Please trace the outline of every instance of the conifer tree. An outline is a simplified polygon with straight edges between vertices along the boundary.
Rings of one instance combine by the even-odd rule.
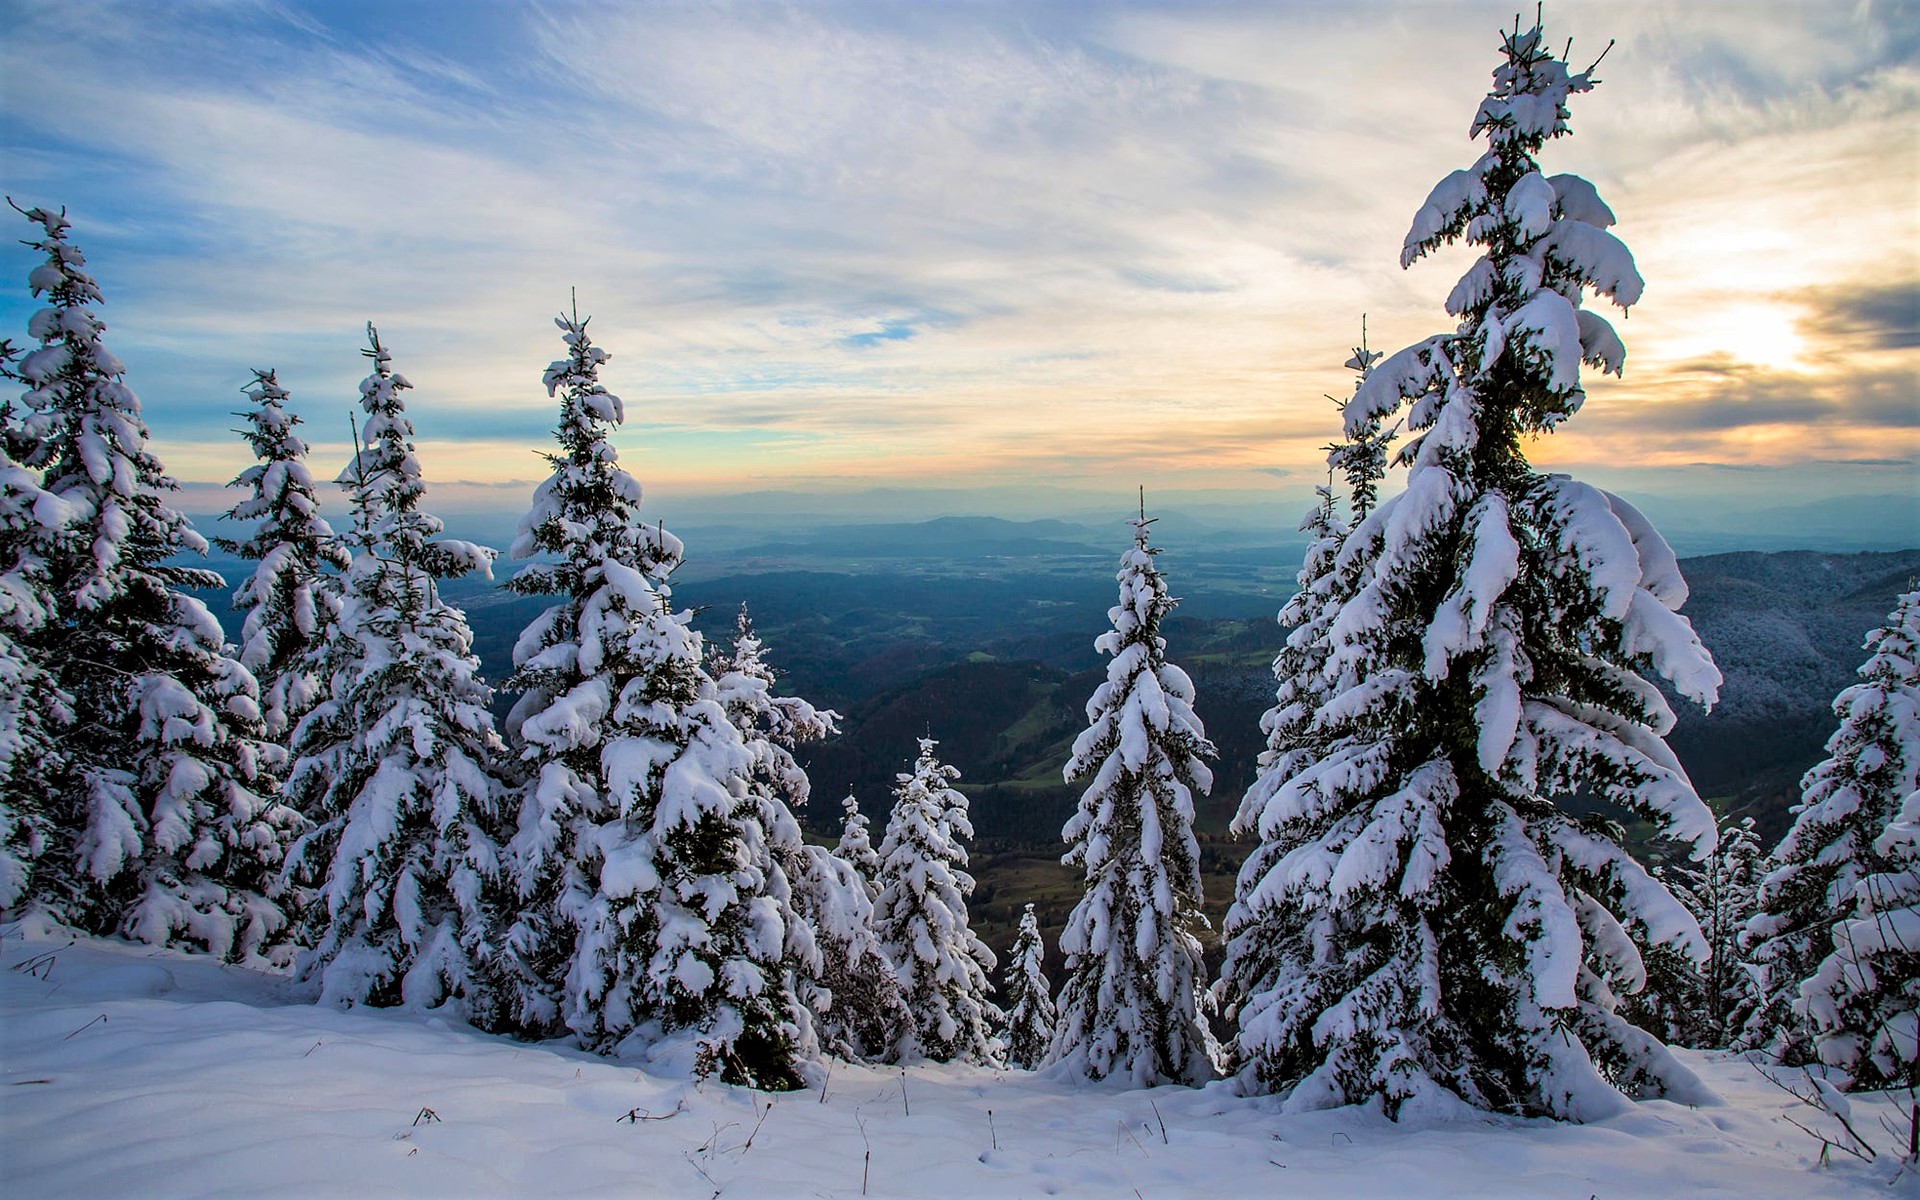
[[[913,771],[896,776],[895,803],[878,853],[880,894],[875,904],[876,926],[913,1019],[893,1050],[896,1061],[964,1059],[989,1064],[997,1062],[998,1048],[992,1032],[1004,1016],[987,997],[996,958],[970,929],[967,907],[975,886],[961,838],[973,836],[966,797],[951,785],[959,771],[938,761],[934,739],[922,738]]]
[[[1003,993],[1006,999],[1007,1031],[1004,1040],[1004,1055],[1009,1065],[1030,1070],[1039,1067],[1046,1061],[1052,1044],[1057,1016],[1049,983],[1043,972],[1045,950],[1033,903],[1026,903],[1020,923],[1015,944],[1009,954],[1003,982]]]
[[[443,523],[421,507],[425,489],[403,393],[413,385],[392,369],[390,353],[368,324],[370,373],[359,386],[366,422],[354,457],[338,480],[348,491],[354,520],[338,618],[311,659],[326,693],[294,731],[288,793],[313,825],[288,856],[289,881],[317,891],[301,915],[307,944],[296,969],[324,1003],[425,1008],[445,1006],[483,1026],[499,1026],[506,1001],[495,900],[502,869],[499,835],[505,781],[497,776],[504,749],[490,713],[492,690],[481,680],[465,615],[441,597],[439,582],[490,569],[493,551],[442,535]]]
[[[789,923],[789,954],[800,993],[815,1014],[819,1038],[826,1049],[850,1058],[874,1057],[887,1051],[909,1019],[890,965],[874,928],[871,892],[853,865],[802,841],[794,814],[810,797],[810,780],[792,755],[796,746],[837,733],[838,715],[796,697],[776,695],[772,687],[776,677],[743,605],[730,652],[713,654],[710,663],[718,699],[749,749],[754,790],[779,864],[792,892],[792,908],[798,919]]]
[[[841,835],[833,853],[852,867],[863,882],[870,897],[878,896],[878,856],[871,844],[869,819],[860,811],[856,796],[850,792],[842,801],[843,815]]]
[[[35,640],[56,609],[49,589],[46,556],[73,514],[65,503],[41,487],[38,473],[20,464],[19,457],[33,458],[38,447],[16,426],[10,404],[0,410],[0,910],[10,910],[34,893],[33,866],[56,835],[51,790],[63,772],[64,755],[58,733],[74,719],[69,699],[43,664],[44,653]],[[18,380],[11,367],[17,355],[10,341],[0,341],[0,378]]]
[[[1920,1088],[1920,790],[1909,790],[1900,813],[1873,844],[1883,869],[1861,880],[1853,907],[1832,929],[1832,951],[1803,986],[1802,993],[1814,1030],[1819,1059],[1840,1073],[1839,1086],[1853,1089],[1906,1088],[1911,1106],[1913,1089]],[[1905,748],[1910,755],[1919,742],[1910,733]],[[1909,707],[1908,720],[1911,731],[1916,714]]]
[[[1167,661],[1160,624],[1175,605],[1155,560],[1144,510],[1117,575],[1120,602],[1108,612],[1113,628],[1095,641],[1096,650],[1111,657],[1106,678],[1086,705],[1089,727],[1077,738],[1063,777],[1088,784],[1062,835],[1071,847],[1062,862],[1084,869],[1084,890],[1060,939],[1067,965],[1051,1056],[1089,1079],[1123,1076],[1138,1087],[1170,1082],[1197,1084],[1211,1077],[1216,1046],[1201,1011],[1202,953],[1195,931],[1204,927],[1197,842],[1192,831],[1196,797],[1209,793],[1213,777],[1205,761],[1216,754],[1193,708],[1194,688],[1184,671]]]
[[[1647,947],[1649,983],[1640,996],[1647,1004],[1622,1005],[1643,1028],[1655,1029],[1660,1021],[1673,1031],[1664,1040],[1699,1048],[1728,1047],[1739,1030],[1735,1019],[1751,1009],[1755,997],[1751,975],[1745,967],[1739,940],[1754,911],[1762,856],[1751,818],[1727,816],[1719,820],[1718,844],[1713,854],[1699,864],[1672,863],[1657,873],[1699,922],[1708,950],[1707,961],[1699,966],[1684,960],[1668,964],[1674,975],[1662,982],[1653,954]]]
[[[55,610],[28,639],[70,706],[56,705],[74,718],[59,730],[60,774],[53,784],[56,834],[40,861],[33,890],[50,910],[92,933],[119,933],[154,944],[186,943],[233,961],[277,959],[285,915],[264,893],[298,818],[280,802],[264,763],[256,681],[226,650],[218,620],[183,589],[222,586],[217,573],[173,564],[180,555],[206,552],[207,544],[163,497],[177,486],[151,451],[138,398],[124,381],[125,367],[104,345],[105,324],[93,310],[102,298],[62,215],[35,208],[23,213],[41,232],[29,245],[47,256],[29,277],[30,290],[47,302],[30,320],[29,335],[40,344],[21,359],[17,374],[27,386],[13,440],[33,447],[28,466],[42,468],[41,488],[63,504],[71,520],[30,552],[43,567]]]
[[[569,355],[547,368],[545,384],[562,405],[552,474],[538,489],[512,549],[515,558],[548,557],[522,567],[509,586],[520,593],[558,598],[518,639],[512,684],[524,693],[508,719],[530,777],[512,847],[522,912],[510,936],[522,973],[518,1021],[536,1029],[557,1019],[597,1051],[676,1034],[693,1038],[697,1071],[735,1083],[778,1090],[800,1086],[799,1064],[814,1054],[816,1033],[796,975],[796,959],[812,954],[781,860],[799,834],[766,781],[784,769],[766,745],[749,748],[728,713],[687,612],[673,612],[665,578],[683,553],[680,540],[640,519],[641,485],[619,465],[608,435],[625,419],[622,403],[598,382],[605,358],[577,314],[557,318]]]
[[[879,937],[871,893],[852,865],[821,846],[803,844],[782,858],[793,892],[793,906],[818,952],[818,962],[801,982],[814,1011],[820,1044],[824,1050],[851,1059],[878,1059],[887,1055],[912,1025],[894,968]]]
[[[234,595],[234,607],[244,613],[239,658],[261,684],[264,729],[270,738],[284,742],[298,722],[319,700],[321,687],[307,660],[337,616],[339,597],[323,567],[345,570],[350,556],[321,513],[314,483],[305,462],[308,446],[295,430],[302,420],[284,406],[289,396],[272,369],[257,371],[247,394],[255,407],[243,415],[249,426],[242,433],[259,461],[239,474],[228,486],[249,489],[250,495],[227,512],[230,521],[258,521],[247,540],[216,539],[223,548],[258,566]]]
[[[1309,539],[1295,590],[1277,617],[1289,635],[1272,668],[1277,684],[1275,704],[1262,715],[1261,729],[1267,738],[1254,783],[1243,796],[1231,828],[1237,836],[1259,836],[1259,816],[1287,780],[1326,751],[1330,740],[1316,732],[1316,718],[1322,702],[1353,681],[1329,680],[1325,672],[1334,647],[1333,621],[1358,587],[1365,560],[1340,556],[1348,532],[1374,508],[1395,427],[1382,431],[1380,418],[1369,418],[1346,441],[1328,446],[1329,485],[1316,488],[1317,502],[1297,526]],[[1288,840],[1263,838],[1243,862],[1225,924],[1226,951],[1215,997],[1220,1011],[1232,1019],[1245,999],[1273,988],[1282,945],[1304,936],[1314,916],[1291,906],[1276,906],[1254,891],[1271,868],[1295,847]],[[1345,365],[1356,373],[1356,391],[1381,356],[1366,347],[1364,338]],[[1336,470],[1346,477],[1349,497],[1347,516],[1339,513],[1330,480]],[[1236,1052],[1230,1038],[1225,1054],[1230,1060]]]
[[[1886,1079],[1879,1064],[1912,1063],[1913,1055],[1895,1048],[1866,1049],[1884,1036],[1874,1025],[1879,1013],[1913,1009],[1913,973],[1902,980],[1892,974],[1903,952],[1887,934],[1900,932],[1909,903],[1904,876],[1908,843],[1892,833],[1920,779],[1920,590],[1903,594],[1886,624],[1869,635],[1859,681],[1837,695],[1832,708],[1841,725],[1825,746],[1829,756],[1805,775],[1793,825],[1770,857],[1746,938],[1761,997],[1742,1031],[1743,1046],[1766,1049],[1780,1061],[1796,1066],[1820,1058],[1846,1067],[1864,1079]],[[1920,941],[1908,940],[1907,963]]]
[[[1483,250],[1447,302],[1457,330],[1419,342],[1375,366],[1346,408],[1350,436],[1409,403],[1406,488],[1358,521],[1338,555],[1357,585],[1330,622],[1329,693],[1313,720],[1326,748],[1295,764],[1248,824],[1287,851],[1239,889],[1249,913],[1299,913],[1297,933],[1270,938],[1270,980],[1238,1005],[1243,1084],[1286,1093],[1292,1109],[1375,1101],[1389,1114],[1457,1105],[1586,1120],[1619,1112],[1625,1095],[1699,1097],[1701,1086],[1655,1039],[1618,1015],[1618,997],[1645,982],[1636,940],[1703,959],[1707,950],[1694,918],[1621,845],[1617,826],[1560,809],[1555,800],[1583,792],[1625,807],[1701,855],[1713,849],[1714,821],[1662,739],[1675,717],[1642,670],[1664,674],[1684,696],[1710,703],[1720,676],[1678,609],[1687,594],[1670,549],[1639,513],[1616,496],[1528,466],[1524,441],[1556,428],[1582,405],[1581,362],[1618,372],[1625,352],[1608,323],[1579,306],[1586,288],[1630,305],[1643,286],[1606,207],[1584,179],[1542,175],[1535,158],[1547,141],[1567,132],[1567,100],[1595,83],[1550,52],[1542,29],[1514,27],[1470,131],[1490,144],[1478,161],[1436,186],[1405,239],[1403,266],[1455,239]]]

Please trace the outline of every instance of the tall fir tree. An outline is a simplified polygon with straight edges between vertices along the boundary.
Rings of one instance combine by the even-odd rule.
[[[269,737],[284,742],[322,693],[308,659],[338,616],[339,598],[334,578],[323,574],[324,567],[344,572],[351,556],[322,514],[312,477],[306,465],[307,444],[296,432],[301,419],[285,407],[290,394],[279,384],[275,370],[258,370],[247,394],[254,407],[242,416],[248,427],[241,432],[259,460],[228,484],[251,493],[226,513],[228,520],[257,523],[248,539],[216,539],[223,548],[258,565],[234,595],[234,608],[244,614],[239,657],[261,684],[264,728]]]
[[[860,811],[856,795],[849,793],[842,801],[843,816],[841,833],[834,851],[836,856],[849,864],[864,883],[871,898],[877,896],[878,856],[871,843],[869,819]]]
[[[42,468],[41,488],[63,504],[72,519],[30,552],[43,569],[55,611],[26,639],[71,705],[72,722],[59,729],[60,773],[51,783],[56,831],[36,869],[35,895],[56,914],[93,933],[120,933],[153,944],[185,943],[234,961],[280,960],[285,914],[265,893],[299,818],[278,801],[275,781],[265,768],[256,680],[226,650],[218,620],[184,589],[223,586],[217,573],[173,564],[181,555],[206,553],[207,543],[163,497],[177,486],[151,451],[138,397],[124,382],[125,367],[104,345],[105,324],[92,308],[102,298],[62,215],[35,208],[23,213],[41,232],[29,245],[47,256],[29,277],[30,290],[47,302],[29,321],[29,335],[40,344],[21,359],[17,374],[27,386],[14,439],[33,447],[27,466]]]
[[[1176,605],[1156,564],[1144,507],[1118,571],[1119,603],[1108,614],[1113,628],[1095,641],[1095,649],[1111,658],[1106,677],[1086,706],[1089,725],[1076,740],[1063,777],[1088,785],[1062,835],[1072,847],[1062,861],[1084,871],[1084,890],[1060,939],[1066,965],[1050,1057],[1089,1079],[1119,1076],[1138,1086],[1202,1082],[1213,1076],[1216,1045],[1202,1011],[1203,955],[1196,931],[1204,928],[1198,846],[1193,830],[1196,799],[1210,792],[1213,776],[1205,761],[1216,755],[1193,708],[1195,689],[1186,673],[1166,659],[1161,623]]]
[[[370,373],[359,386],[366,421],[354,456],[338,480],[348,490],[354,523],[338,618],[309,660],[326,693],[294,730],[288,795],[313,824],[288,856],[288,876],[293,885],[314,890],[301,916],[307,945],[296,972],[328,1004],[446,1008],[488,1028],[502,1024],[509,991],[500,966],[499,892],[504,781],[497,773],[505,752],[491,716],[492,691],[481,679],[465,614],[442,599],[440,581],[491,570],[493,551],[443,535],[443,522],[421,507],[425,488],[403,395],[413,385],[392,369],[390,353],[368,324]]]
[[[770,801],[765,775],[780,764],[743,740],[705,663],[704,643],[685,612],[673,612],[665,577],[681,558],[680,540],[640,519],[641,485],[620,466],[608,436],[624,419],[623,405],[597,379],[605,355],[576,314],[557,318],[569,355],[548,367],[544,382],[561,406],[552,474],[538,489],[512,549],[515,558],[545,557],[520,569],[509,586],[523,594],[558,597],[518,639],[512,685],[524,693],[508,719],[530,779],[512,847],[522,912],[510,936],[522,972],[518,1021],[534,1029],[559,1021],[597,1051],[682,1034],[693,1039],[698,1073],[761,1088],[793,1089],[817,1043],[794,960],[811,952],[781,859],[799,833]]]
[[[1403,266],[1456,239],[1483,250],[1448,299],[1458,329],[1411,345],[1373,369],[1346,408],[1350,436],[1409,402],[1406,487],[1355,525],[1338,558],[1358,571],[1355,590],[1333,618],[1326,676],[1335,685],[1313,720],[1325,749],[1296,764],[1248,825],[1289,849],[1239,892],[1253,911],[1300,913],[1297,935],[1274,938],[1271,982],[1239,1003],[1239,1049],[1245,1086],[1285,1092],[1293,1110],[1373,1101],[1390,1114],[1455,1105],[1585,1120],[1620,1112],[1627,1096],[1701,1097],[1705,1091],[1657,1040],[1618,1015],[1618,995],[1640,989],[1646,972],[1634,939],[1703,959],[1707,950],[1694,918],[1622,846],[1617,825],[1557,807],[1555,799],[1585,793],[1625,807],[1701,855],[1713,849],[1714,821],[1663,740],[1675,717],[1642,670],[1664,674],[1684,696],[1710,703],[1720,675],[1678,609],[1687,594],[1671,550],[1638,512],[1615,496],[1528,466],[1523,443],[1556,428],[1582,405],[1581,362],[1618,372],[1625,352],[1608,323],[1579,306],[1588,287],[1627,306],[1643,285],[1593,186],[1575,176],[1543,176],[1535,158],[1546,142],[1567,132],[1568,99],[1595,83],[1550,52],[1542,29],[1514,27],[1470,131],[1490,144],[1476,163],[1443,179],[1416,216],[1402,255]]]
[[[44,665],[44,648],[36,639],[56,611],[49,585],[47,555],[74,514],[67,504],[41,487],[38,473],[21,464],[20,458],[37,458],[37,444],[18,427],[10,404],[0,408],[0,911],[11,910],[34,894],[34,863],[57,836],[52,789],[63,773],[64,751],[59,733],[74,720],[70,700]],[[0,341],[0,378],[18,380],[12,367],[17,355],[10,341]]]
[[[1340,555],[1349,531],[1375,507],[1387,464],[1387,449],[1399,426],[1384,429],[1378,417],[1359,423],[1352,436],[1328,449],[1329,484],[1316,489],[1316,502],[1297,526],[1309,538],[1294,593],[1279,611],[1278,622],[1289,634],[1272,667],[1277,686],[1275,703],[1260,718],[1266,744],[1258,758],[1256,779],[1242,798],[1230,830],[1237,836],[1260,836],[1259,817],[1285,782],[1328,750],[1331,741],[1315,724],[1322,702],[1356,681],[1328,679],[1326,669],[1334,650],[1333,623],[1343,605],[1359,588],[1366,560]],[[1296,847],[1287,837],[1261,838],[1244,861],[1236,881],[1236,895],[1225,921],[1225,955],[1214,998],[1221,1013],[1235,1021],[1245,1000],[1272,990],[1285,946],[1309,935],[1311,925],[1326,916],[1275,902],[1258,888],[1270,869]],[[1345,365],[1356,373],[1356,392],[1381,356],[1367,348],[1364,338]],[[1345,475],[1349,499],[1345,516],[1339,511],[1331,480],[1335,472]],[[1236,1038],[1229,1036],[1224,1055],[1230,1061],[1237,1056]]]
[[[989,998],[988,974],[997,964],[993,954],[970,929],[968,907],[975,881],[966,870],[969,855],[959,839],[973,836],[966,797],[951,785],[960,772],[937,759],[934,739],[922,738],[913,771],[896,776],[895,803],[878,853],[880,894],[875,904],[876,926],[913,1019],[891,1054],[896,1060],[971,1061],[990,1064],[998,1061],[998,1046],[992,1032],[1005,1018]]]
[[[1902,962],[1911,969],[1920,939],[1896,945],[1912,907],[1910,843],[1891,832],[1920,783],[1920,591],[1907,591],[1883,626],[1870,633],[1858,681],[1835,697],[1832,710],[1841,723],[1826,745],[1828,757],[1806,774],[1794,823],[1770,857],[1746,939],[1761,997],[1742,1030],[1742,1043],[1794,1066],[1820,1058],[1844,1067],[1859,1080],[1898,1082],[1900,1077],[1880,1068],[1913,1061],[1911,1037],[1899,1048],[1900,1028],[1911,1029],[1918,974],[1897,975]]]
[[[1022,914],[1015,943],[1008,956],[1001,992],[1006,1002],[1006,1031],[1003,1041],[1005,1058],[1008,1064],[1028,1071],[1046,1063],[1052,1045],[1057,1017],[1049,982],[1044,973],[1045,948],[1033,903],[1027,903]]]

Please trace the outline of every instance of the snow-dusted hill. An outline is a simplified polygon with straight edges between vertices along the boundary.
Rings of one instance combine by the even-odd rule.
[[[1283,1117],[1272,1100],[1234,1098],[1224,1085],[1115,1092],[1017,1073],[948,1066],[889,1069],[837,1065],[808,1091],[772,1096],[619,1064],[563,1047],[514,1043],[416,1013],[329,1010],[289,1001],[280,980],[131,944],[54,939],[9,928],[0,954],[0,1153],[8,1195],[27,1197],[435,1197],[546,1196],[693,1197],[1141,1197],[1546,1198],[1887,1196],[1892,1167],[1817,1166],[1818,1144],[1784,1119],[1819,1120],[1738,1060],[1681,1052],[1727,1103],[1699,1110],[1654,1101],[1621,1118],[1584,1127],[1465,1114],[1454,1119],[1400,1127],[1353,1109]],[[1876,1101],[1855,1098],[1856,1124],[1874,1127]]]

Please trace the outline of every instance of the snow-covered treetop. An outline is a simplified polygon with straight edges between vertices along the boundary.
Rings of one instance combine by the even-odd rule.
[[[471,542],[438,537],[445,524],[419,507],[426,487],[412,441],[414,431],[401,394],[413,385],[391,367],[391,354],[380,340],[376,327],[368,322],[369,347],[361,352],[373,362],[373,370],[360,384],[361,403],[368,419],[360,432],[362,446],[337,481],[349,489],[359,528],[355,537],[384,547],[394,561],[435,578],[451,578],[477,571],[490,576],[494,552]]]
[[[1162,752],[1172,756],[1173,783],[1184,804],[1190,804],[1188,785],[1206,792],[1211,786],[1211,771],[1200,759],[1215,753],[1192,706],[1195,692],[1187,673],[1164,659],[1165,642],[1159,633],[1160,621],[1177,606],[1153,560],[1159,551],[1148,544],[1152,517],[1133,518],[1134,544],[1122,556],[1116,578],[1120,601],[1107,613],[1113,627],[1095,640],[1095,649],[1111,657],[1106,678],[1085,706],[1090,725],[1077,738],[1062,775],[1069,782],[1093,776],[1090,791],[1104,790],[1125,774],[1136,774],[1147,768],[1157,742]],[[1091,815],[1085,804],[1063,833],[1069,841],[1083,835]]]
[[[869,890],[873,890],[878,868],[878,856],[871,843],[869,819],[860,811],[855,795],[849,793],[842,801],[843,815],[842,832],[833,854],[849,864],[868,885]]]
[[[1376,415],[1364,420],[1357,429],[1350,430],[1346,440],[1326,446],[1329,471],[1341,473],[1347,483],[1350,509],[1354,520],[1361,520],[1377,505],[1379,483],[1386,474],[1389,447],[1399,431],[1399,422],[1385,428],[1382,416]],[[1363,316],[1363,337],[1344,366],[1357,373],[1355,388],[1361,387],[1384,354],[1367,348]],[[1331,496],[1324,499],[1331,515]],[[1344,409],[1344,403],[1336,400],[1335,405]],[[1315,530],[1317,536],[1326,531]]]
[[[730,653],[713,655],[711,672],[716,682],[715,695],[737,727],[762,734],[776,744],[790,749],[802,743],[819,740],[837,732],[838,714],[830,710],[820,710],[802,698],[775,695],[771,688],[778,675],[765,659],[763,641],[755,634],[749,612],[743,603],[736,619],[736,632]],[[804,788],[798,797],[788,797],[795,803],[805,802]]]
[[[731,652],[711,655],[710,673],[714,680],[714,698],[745,737],[757,777],[771,784],[782,800],[794,807],[805,805],[810,796],[810,780],[790,751],[801,743],[819,740],[838,732],[838,714],[830,710],[819,710],[802,698],[774,694],[775,671],[764,659],[763,647],[743,603],[736,622],[736,633]]]
[[[256,560],[283,542],[295,539],[311,545],[321,560],[344,568],[348,556],[319,507],[311,474],[304,462],[310,448],[295,430],[303,420],[284,406],[291,394],[281,385],[273,368],[254,371],[254,383],[245,391],[254,408],[241,415],[248,427],[240,431],[259,461],[242,471],[228,486],[251,489],[251,495],[226,512],[226,518],[235,521],[266,520],[245,543],[221,539],[222,546]]]
[[[1452,384],[1471,384],[1500,372],[1531,376],[1523,402],[1512,415],[1516,432],[1550,430],[1582,404],[1579,370],[1582,360],[1617,375],[1624,366],[1625,348],[1606,320],[1580,309],[1583,290],[1590,287],[1625,309],[1638,301],[1644,286],[1629,250],[1607,230],[1614,217],[1590,183],[1574,175],[1543,176],[1534,157],[1547,140],[1567,132],[1567,98],[1594,86],[1590,72],[1574,73],[1550,52],[1539,27],[1502,36],[1505,60],[1494,72],[1494,86],[1472,123],[1472,136],[1486,135],[1491,146],[1474,164],[1448,175],[1433,190],[1414,218],[1400,257],[1403,267],[1455,239],[1484,247],[1484,253],[1458,282],[1448,300],[1447,311],[1465,319],[1458,332],[1417,343],[1382,362],[1345,408],[1349,435],[1394,412],[1404,400],[1416,401],[1408,426],[1419,431],[1435,427]],[[1443,442],[1455,444],[1470,431],[1441,429]],[[1418,441],[1401,453],[1409,458],[1418,451]]]
[[[639,571],[664,592],[664,579],[678,566],[685,551],[682,541],[657,524],[650,528],[639,514],[643,493],[639,481],[618,465],[618,454],[608,439],[624,419],[624,404],[599,382],[598,371],[610,356],[592,343],[586,329],[590,318],[580,318],[576,312],[554,318],[568,349],[568,357],[551,363],[542,377],[549,394],[562,400],[556,437],[562,452],[547,455],[554,472],[537,488],[528,514],[522,518],[509,554],[519,560],[546,554],[558,560],[532,562],[517,572],[512,587],[527,594],[580,594],[598,574],[598,563],[607,559]]]
[[[66,239],[70,224],[64,215],[36,207],[21,211],[44,235],[24,243],[47,256],[29,275],[29,290],[49,303],[30,317],[28,333],[41,344],[24,355],[14,373],[28,388],[23,394],[22,442],[33,449],[27,465],[44,469],[42,487],[67,505],[74,520],[59,555],[58,584],[81,608],[96,609],[119,597],[127,587],[129,564],[163,583],[180,587],[219,587],[223,581],[212,571],[163,565],[164,560],[184,551],[205,554],[208,545],[181,514],[159,501],[160,493],[178,488],[151,451],[138,397],[124,382],[125,365],[103,344],[106,325],[89,306],[103,300],[95,281],[85,272],[85,255]]]

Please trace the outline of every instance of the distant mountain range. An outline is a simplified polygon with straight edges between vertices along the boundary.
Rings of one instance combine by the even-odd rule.
[[[677,602],[703,609],[697,623],[713,638],[726,638],[739,605],[747,603],[789,688],[845,714],[842,737],[808,751],[826,822],[849,788],[877,808],[921,735],[937,736],[979,803],[976,825],[983,841],[1007,847],[1051,847],[1074,796],[1057,775],[1103,664],[1091,647],[1113,599],[1112,571],[1129,532],[1117,518],[1106,529],[1060,520],[952,517],[920,522],[821,526],[776,540],[715,539],[734,548],[707,551],[690,535],[694,556],[675,587]],[[1727,678],[1711,716],[1685,709],[1671,741],[1703,794],[1755,816],[1769,838],[1782,830],[1799,775],[1818,758],[1832,725],[1829,702],[1854,677],[1864,639],[1920,567],[1920,550],[1869,553],[1737,552],[1682,560],[1693,594],[1685,610]],[[1202,822],[1219,832],[1253,772],[1258,716],[1272,700],[1271,662],[1284,637],[1272,617],[1290,590],[1302,549],[1296,544],[1215,543],[1173,518],[1155,529],[1172,547],[1160,559],[1183,603],[1168,628],[1171,653],[1200,683],[1200,712],[1222,752],[1215,795]],[[489,678],[505,677],[512,641],[543,604],[470,579],[446,590],[467,607]],[[236,578],[240,563],[213,564]],[[224,612],[224,594],[206,597]]]

